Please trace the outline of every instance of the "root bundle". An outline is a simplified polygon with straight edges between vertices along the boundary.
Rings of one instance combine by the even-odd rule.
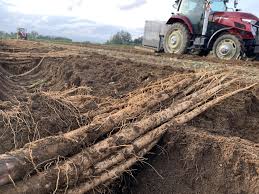
[[[173,131],[183,129],[190,124],[191,120],[203,113],[207,114],[211,108],[231,97],[246,90],[250,90],[256,85],[246,85],[237,79],[239,76],[225,70],[206,71],[196,72],[179,67],[165,66],[135,61],[128,58],[114,57],[106,51],[94,51],[89,48],[49,44],[25,41],[7,41],[5,45],[0,45],[0,157],[0,193],[17,194],[27,194],[36,193],[40,194],[55,193],[81,194],[97,190],[102,186],[111,184],[125,172],[131,172],[132,167],[139,162],[144,162],[146,156],[164,136],[168,132],[177,139]],[[256,181],[247,181],[254,179],[253,175],[245,180],[257,188]],[[187,150],[188,160],[195,160],[191,150]],[[239,170],[234,162],[237,175],[239,179]],[[246,167],[254,175],[256,171]],[[238,166],[245,166],[241,162]]]
[[[91,117],[89,124],[77,128],[63,133],[50,136],[28,143],[23,147],[4,154],[0,155],[0,188],[3,193],[56,193],[60,191],[67,193],[85,193],[103,184],[109,183],[120,176],[137,162],[141,160],[156,144],[167,131],[179,125],[182,125],[207,110],[226,99],[240,92],[255,87],[252,85],[237,89],[233,89],[232,85],[237,85],[238,81],[233,74],[218,71],[208,72],[181,74],[171,76],[165,79],[155,82],[126,96],[122,99],[115,101],[99,102],[99,106],[96,110],[84,113],[84,116]],[[81,89],[73,90],[75,89],[60,94],[64,100],[68,103],[75,100],[72,96],[79,93],[84,95],[84,100],[89,100],[88,90]],[[76,103],[78,106],[83,104],[77,98]],[[73,110],[74,115],[77,110],[77,108]],[[97,97],[93,100],[98,101]]]

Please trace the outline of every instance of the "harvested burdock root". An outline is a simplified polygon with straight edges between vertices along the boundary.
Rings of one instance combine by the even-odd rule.
[[[64,156],[77,153],[81,151],[81,146],[90,145],[100,137],[112,131],[114,127],[117,127],[128,119],[140,115],[149,109],[171,98],[172,98],[194,81],[196,76],[192,75],[192,78],[186,78],[177,83],[172,82],[173,86],[169,86],[171,92],[167,93],[162,90],[157,93],[142,93],[132,96],[128,101],[130,102],[124,108],[107,117],[106,113],[104,116],[100,115],[95,118],[89,125],[85,126],[64,134],[56,136],[51,136],[25,145],[24,148],[20,149],[14,151],[0,156],[0,170],[1,166],[5,166],[7,161],[12,164],[13,168],[9,171],[13,180],[18,180],[23,178],[26,174],[26,172],[31,171],[38,165],[44,165],[47,161],[52,160],[60,156]],[[14,160],[14,158],[19,158],[19,160]]]
[[[63,135],[55,136],[47,138],[28,144],[22,149],[0,156],[0,168],[1,174],[0,179],[2,184],[13,182],[15,187],[11,184],[1,187],[1,191],[5,193],[48,193],[55,192],[60,189],[67,190],[72,188],[79,183],[84,183],[76,189],[69,190],[70,193],[83,193],[95,188],[98,185],[108,182],[119,176],[134,164],[149,151],[168,129],[177,125],[182,125],[223,100],[240,92],[249,89],[255,85],[228,92],[224,92],[231,85],[238,81],[234,78],[227,78],[223,73],[217,73],[216,75],[210,74],[203,76],[199,74],[190,74],[186,77],[180,80],[176,80],[158,92],[156,83],[156,92],[152,92],[152,86],[144,92],[132,95],[128,100],[130,102],[128,106],[111,115],[107,118],[100,116],[89,125],[67,133]],[[136,117],[142,114],[147,110],[163,102],[166,102],[170,104],[167,108],[153,112],[138,120],[134,120],[127,126],[122,127],[124,121],[130,117]],[[47,169],[39,168],[43,164],[47,163],[50,161],[58,161]],[[32,177],[21,180],[28,172]],[[184,91],[188,91],[188,96],[184,97]],[[114,130],[114,128],[121,126],[120,130]],[[131,100],[134,99],[139,99],[144,96],[143,100]],[[65,156],[71,156],[68,158],[62,158]],[[37,174],[33,173],[36,168]],[[106,138],[105,134],[110,134]],[[82,151],[82,146],[86,147]],[[61,157],[64,161],[59,161]]]

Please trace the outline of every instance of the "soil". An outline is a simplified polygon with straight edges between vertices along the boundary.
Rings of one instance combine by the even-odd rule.
[[[160,147],[156,148],[155,153],[160,153],[158,156],[154,155],[152,159],[148,161],[149,165],[144,165],[144,169],[135,175],[135,179],[132,184],[133,190],[128,193],[168,193],[183,194],[188,193],[192,194],[199,193],[231,193],[235,194],[246,193],[259,193],[258,180],[259,171],[258,173],[259,136],[258,132],[259,116],[259,101],[252,93],[248,92],[234,97],[228,100],[214,108],[204,113],[183,127],[171,130],[166,136]]]
[[[87,118],[83,114],[89,111],[98,109],[103,102],[121,98],[135,89],[140,88],[159,78],[163,78],[175,72],[185,72],[183,68],[175,68],[168,66],[162,68],[152,64],[134,63],[129,59],[118,59],[94,52],[86,52],[82,57],[77,53],[72,55],[67,49],[55,46],[45,47],[38,43],[20,42],[15,43],[11,41],[2,43],[6,46],[0,56],[2,62],[0,68],[2,75],[2,85],[0,99],[4,105],[7,101],[11,101],[7,108],[3,110],[0,135],[3,139],[0,148],[0,153],[4,153],[13,149],[22,147],[27,143],[45,137],[69,131],[77,128],[87,123]],[[69,97],[62,96],[62,92],[65,93],[70,90],[80,88]],[[24,64],[23,58],[31,61]],[[53,48],[57,48],[52,55]],[[61,55],[59,51],[65,51]]]
[[[148,161],[152,168],[146,166],[136,177],[136,183],[133,184],[131,193],[173,193],[178,194],[193,193],[231,193],[235,194],[244,193],[258,193],[258,159],[259,147],[252,142],[235,137],[226,137],[216,134],[208,132],[207,129],[198,128],[187,126],[179,129],[172,129],[170,134],[167,135],[167,146],[162,151],[158,147],[156,152],[160,153],[159,156],[154,158],[150,161]]]
[[[104,106],[113,102],[121,102],[125,96],[137,89],[141,89],[153,82],[173,74],[212,69],[230,69],[238,74],[243,85],[259,82],[259,62],[241,61],[219,61],[211,57],[189,56],[176,56],[157,54],[129,47],[121,47],[94,45],[66,45],[25,41],[10,41],[0,41],[0,105],[1,109],[0,130],[0,154],[22,147],[27,143],[41,138],[73,130],[90,122],[89,113],[99,110]],[[123,193],[158,193],[165,194],[204,193],[259,194],[259,91],[258,87],[252,90],[244,92],[229,99],[202,114],[184,126],[171,129],[156,148],[147,157],[146,161],[135,166],[132,171],[133,178],[127,173],[107,190],[100,189],[96,192]]]

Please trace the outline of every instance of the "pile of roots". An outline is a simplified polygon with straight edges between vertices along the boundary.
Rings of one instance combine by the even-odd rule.
[[[27,119],[33,119],[31,112],[35,111],[32,101],[38,98],[47,98],[48,100],[41,99],[40,103],[47,102],[49,109],[43,112],[50,114],[53,109],[52,122],[47,121],[42,131],[52,131],[51,123],[61,122],[55,134],[40,134],[36,131],[26,135],[29,139],[27,144],[17,146],[11,151],[3,153],[0,157],[0,192],[9,194],[26,193],[67,193],[72,194],[85,193],[96,189],[102,185],[108,185],[138,162],[151,150],[169,129],[181,126],[217,104],[234,95],[254,87],[253,85],[241,87],[236,75],[220,71],[212,72],[186,73],[178,73],[134,91],[120,99],[100,99],[91,96],[87,93],[80,93],[80,88],[72,89],[61,92],[43,92],[31,96],[27,103],[31,106],[18,106],[13,112],[27,109],[22,116],[6,116],[6,120],[15,119],[15,129],[34,129],[41,125],[37,123],[33,126],[26,126]],[[96,102],[96,106],[92,107],[92,102]],[[37,105],[40,110],[44,109]],[[70,123],[77,123],[76,126]]]

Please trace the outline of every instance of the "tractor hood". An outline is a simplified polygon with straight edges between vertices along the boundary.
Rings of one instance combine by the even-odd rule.
[[[252,14],[243,12],[214,12],[213,16],[216,17],[232,18],[248,19],[253,20],[259,21],[259,18],[256,16]]]
[[[241,34],[243,40],[244,39],[254,39],[256,35],[257,28],[255,29],[256,28],[252,25],[258,25],[259,21],[259,18],[252,14],[243,12],[216,12],[212,13],[212,18],[211,18],[213,22],[227,28],[230,28],[235,31],[231,33],[236,33],[239,31],[243,31],[243,34]]]

